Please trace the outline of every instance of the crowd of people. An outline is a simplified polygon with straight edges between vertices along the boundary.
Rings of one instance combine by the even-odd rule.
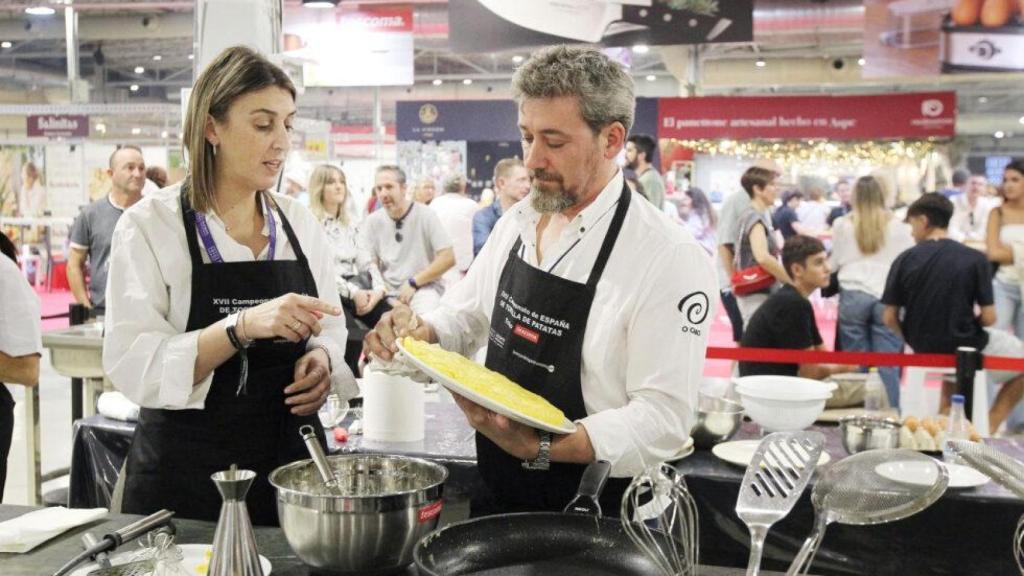
[[[725,199],[718,222],[717,241],[723,278],[721,297],[732,323],[734,340],[744,347],[819,350],[824,346],[809,298],[819,291],[839,294],[836,348],[852,351],[900,353],[906,344],[916,353],[951,354],[964,345],[994,356],[1024,357],[1021,299],[1021,267],[1024,263],[1024,164],[1018,160],[1007,165],[997,199],[985,195],[985,178],[958,172],[954,181],[962,190],[925,193],[902,211],[903,218],[887,204],[883,184],[873,176],[859,177],[847,191],[847,180],[836,185],[841,205],[831,210],[820,204],[820,192],[809,194],[811,200],[803,204],[801,195],[790,191],[775,209],[779,174],[768,168],[753,165],[741,178],[742,191]],[[1017,372],[991,371],[987,375],[995,397],[989,414],[992,433],[1005,423],[1014,428],[1024,421],[1016,411],[1024,392],[1024,376]],[[819,378],[860,369],[855,366],[739,362],[740,375],[777,374]],[[900,406],[900,368],[883,366],[878,369],[891,405]],[[942,396],[942,410],[947,407],[952,390],[947,387]],[[814,209],[801,211],[809,203]]]

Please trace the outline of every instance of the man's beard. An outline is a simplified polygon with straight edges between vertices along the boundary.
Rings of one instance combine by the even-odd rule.
[[[538,212],[544,214],[552,214],[561,212],[575,205],[577,201],[564,187],[564,180],[559,176],[551,174],[535,173],[531,188],[530,202],[533,208]],[[556,189],[552,191],[542,189],[539,185],[541,181],[551,185],[555,185]]]

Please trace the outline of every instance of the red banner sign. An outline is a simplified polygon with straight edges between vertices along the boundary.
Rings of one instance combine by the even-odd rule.
[[[66,138],[75,137],[89,137],[89,117],[85,115],[28,115],[27,120],[27,136],[32,137],[62,137]]]
[[[659,101],[659,137],[687,140],[720,139],[794,139],[821,138],[843,140],[858,140],[894,138],[920,139],[931,137],[951,137],[955,134],[956,92],[931,93],[902,93],[860,96],[707,97],[701,98],[666,98]]]

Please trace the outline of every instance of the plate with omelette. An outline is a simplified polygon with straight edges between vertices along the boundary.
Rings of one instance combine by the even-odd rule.
[[[477,404],[520,423],[557,434],[567,434],[576,431],[576,425],[566,418],[563,412],[542,397],[526,389],[499,373],[491,370],[457,353],[445,350],[436,344],[429,344],[408,336],[395,341],[404,356],[416,367],[451,391]]]

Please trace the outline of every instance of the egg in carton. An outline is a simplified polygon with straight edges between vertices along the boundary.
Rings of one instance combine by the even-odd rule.
[[[912,416],[905,418],[899,434],[899,447],[922,451],[936,452],[941,450],[946,438],[946,430],[948,426],[948,417],[942,415],[935,417],[927,417],[922,419]],[[969,421],[970,441],[979,442],[981,437]]]

